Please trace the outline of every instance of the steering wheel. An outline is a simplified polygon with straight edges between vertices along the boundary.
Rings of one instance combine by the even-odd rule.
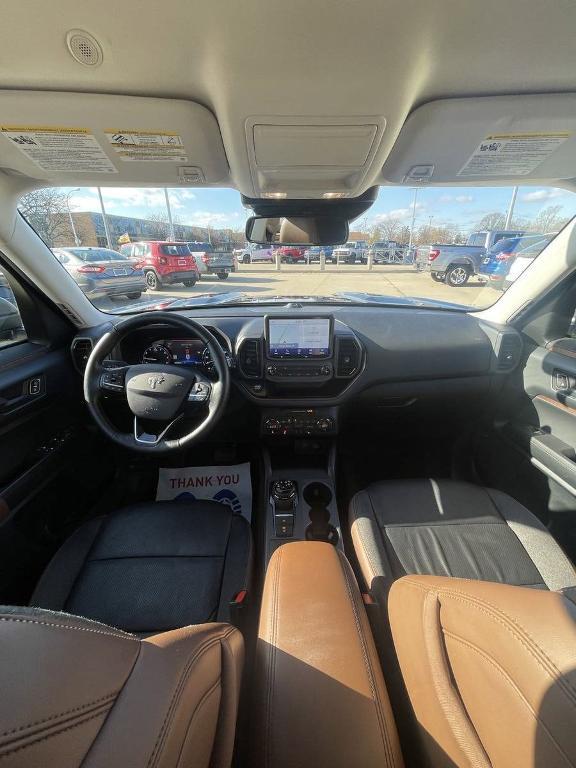
[[[125,448],[148,453],[161,453],[178,450],[191,445],[207,434],[222,414],[230,391],[230,372],[224,351],[213,334],[194,320],[177,314],[157,311],[131,317],[116,324],[96,344],[88,360],[84,376],[84,397],[90,412],[98,425],[108,437]],[[134,331],[158,323],[168,325],[202,340],[208,347],[218,379],[215,383],[197,369],[192,370],[182,366],[159,364],[141,364],[111,368],[104,367],[103,361],[126,336]],[[134,417],[134,434],[124,433],[115,428],[106,416],[102,407],[103,394],[111,392],[125,396],[128,406]],[[173,426],[187,415],[192,415],[200,410],[204,410],[204,418],[193,430],[181,437],[170,439],[166,436]],[[144,429],[143,420],[149,425],[154,421],[158,428],[149,432]]]

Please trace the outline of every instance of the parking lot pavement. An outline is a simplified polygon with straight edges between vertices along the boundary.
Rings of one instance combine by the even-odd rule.
[[[329,266],[322,272],[317,265],[304,266],[298,265],[282,265],[281,271],[276,271],[274,265],[241,265],[238,272],[232,273],[224,282],[213,276],[204,277],[191,289],[180,285],[168,286],[162,291],[144,293],[140,301],[148,301],[152,298],[196,296],[205,293],[218,293],[234,291],[244,292],[256,298],[279,295],[324,295],[350,291],[392,296],[405,296],[431,298],[471,306],[488,306],[497,300],[501,293],[473,279],[464,287],[454,288],[433,281],[428,273],[415,271],[413,267],[387,265],[374,267],[370,272],[364,265],[340,265],[336,267]],[[118,300],[98,303],[102,309],[113,311],[115,305],[140,303]]]

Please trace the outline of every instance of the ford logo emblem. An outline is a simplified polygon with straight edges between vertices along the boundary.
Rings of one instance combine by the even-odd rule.
[[[151,390],[155,390],[157,386],[165,382],[165,378],[162,374],[154,376],[149,376],[147,379],[147,383]]]

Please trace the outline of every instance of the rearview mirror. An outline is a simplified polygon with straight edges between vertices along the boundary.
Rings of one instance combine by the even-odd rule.
[[[259,216],[249,218],[246,223],[246,238],[249,242],[267,245],[274,244],[297,245],[338,245],[346,242],[349,234],[348,221],[339,217],[329,216],[314,216],[276,217]]]

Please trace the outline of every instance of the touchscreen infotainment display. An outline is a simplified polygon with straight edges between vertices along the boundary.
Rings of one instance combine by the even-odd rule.
[[[331,352],[331,340],[330,335],[331,323],[330,318],[303,318],[299,319],[273,318],[268,318],[268,353],[270,358],[310,358],[329,357]]]

